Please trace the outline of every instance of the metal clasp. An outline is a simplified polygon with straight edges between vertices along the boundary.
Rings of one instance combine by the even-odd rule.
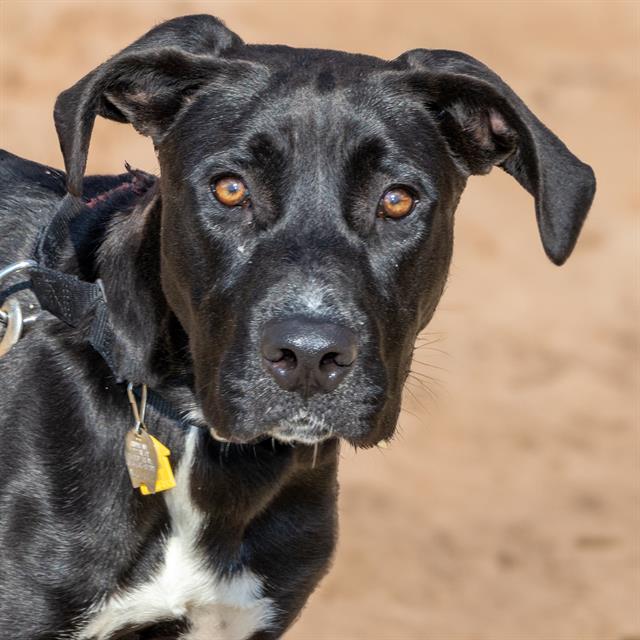
[[[134,391],[134,387],[132,383],[128,383],[127,387],[127,391],[129,402],[130,402],[135,422],[134,429],[138,435],[142,430],[146,430],[145,419],[147,400],[147,384],[141,384],[141,397],[140,406],[138,406]]]
[[[9,351],[18,341],[22,335],[25,326],[33,322],[36,316],[32,316],[24,318],[21,307],[17,300],[9,298],[0,309],[0,325],[5,325],[4,333],[0,341],[0,357],[6,355]],[[38,265],[34,260],[24,260],[12,264],[0,270],[0,283],[10,275],[19,271],[29,269]]]

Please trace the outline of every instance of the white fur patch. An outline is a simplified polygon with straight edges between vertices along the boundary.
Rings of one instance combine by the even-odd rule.
[[[167,540],[164,561],[157,574],[147,582],[132,589],[113,595],[96,607],[87,624],[77,637],[79,640],[91,638],[105,640],[113,633],[124,626],[149,624],[186,616],[191,624],[191,629],[182,640],[243,640],[258,630],[267,628],[274,615],[273,602],[261,596],[262,586],[259,578],[247,569],[229,579],[222,578],[209,568],[195,545],[204,521],[204,515],[193,504],[190,493],[190,475],[195,449],[197,428],[192,428],[186,438],[185,451],[176,475],[176,488],[165,493],[165,498],[171,519],[171,534]]]
[[[296,300],[307,309],[306,310],[314,312],[323,309],[326,305],[327,299],[330,299],[330,292],[327,287],[313,280],[307,283],[306,283],[302,290],[297,292]]]
[[[334,436],[332,430],[328,428],[323,417],[308,413],[304,408],[298,411],[289,419],[280,421],[278,428],[268,433],[274,439],[287,444],[292,444],[299,443],[309,445],[316,445]],[[291,435],[287,435],[287,431],[291,432]]]

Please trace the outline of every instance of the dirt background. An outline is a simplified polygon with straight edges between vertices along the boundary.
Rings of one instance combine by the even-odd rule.
[[[449,287],[422,343],[406,393],[398,437],[389,449],[342,455],[341,536],[334,567],[287,638],[291,640],[382,639],[481,640],[639,640],[640,631],[639,245],[640,4],[617,2],[413,2],[2,2],[0,19],[0,144],[13,152],[44,163],[62,166],[50,113],[56,94],[162,19],[188,13],[209,12],[221,17],[247,41],[360,51],[389,58],[414,47],[460,49],[478,57],[501,74],[541,118],[583,159],[593,165],[600,183],[595,205],[573,258],[560,270],[545,260],[537,235],[531,198],[498,169],[488,177],[472,179],[458,211],[457,242]],[[120,124],[99,122],[94,136],[89,171],[120,172],[124,160],[152,171],[156,165],[149,142]]]

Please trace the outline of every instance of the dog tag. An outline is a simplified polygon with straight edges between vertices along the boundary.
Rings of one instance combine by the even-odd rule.
[[[141,483],[140,490],[143,495],[147,495],[170,489],[176,486],[175,480],[171,465],[169,460],[170,450],[154,437],[149,435],[154,447],[156,456],[158,463],[158,467],[155,479],[155,484],[154,491],[150,491],[148,483]]]
[[[125,441],[125,460],[133,487],[136,488],[144,486],[155,488],[156,479],[159,465],[158,456],[152,438],[144,428],[138,431],[134,428],[127,433]]]

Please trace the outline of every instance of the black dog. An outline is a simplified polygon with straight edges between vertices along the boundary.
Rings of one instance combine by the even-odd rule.
[[[443,290],[451,256],[454,212],[467,178],[500,166],[532,194],[544,250],[554,263],[563,264],[572,250],[594,194],[594,176],[495,74],[470,56],[450,51],[413,50],[392,61],[332,51],[246,45],[212,16],[186,16],[160,25],[59,96],[54,112],[67,174],[5,154],[0,157],[0,269],[39,251],[39,266],[2,282],[4,298],[34,303],[31,285],[45,310],[0,363],[1,468],[0,625],[2,638],[170,638],[211,639],[277,638],[290,626],[328,566],[336,536],[336,469],[339,438],[363,448],[392,437],[416,336],[430,319]],[[131,170],[122,176],[83,178],[92,127],[96,115],[131,124],[154,141],[162,170],[159,178]],[[132,488],[123,454],[125,439],[134,424],[124,381],[150,388],[147,430],[171,450],[177,487],[147,496]]]

